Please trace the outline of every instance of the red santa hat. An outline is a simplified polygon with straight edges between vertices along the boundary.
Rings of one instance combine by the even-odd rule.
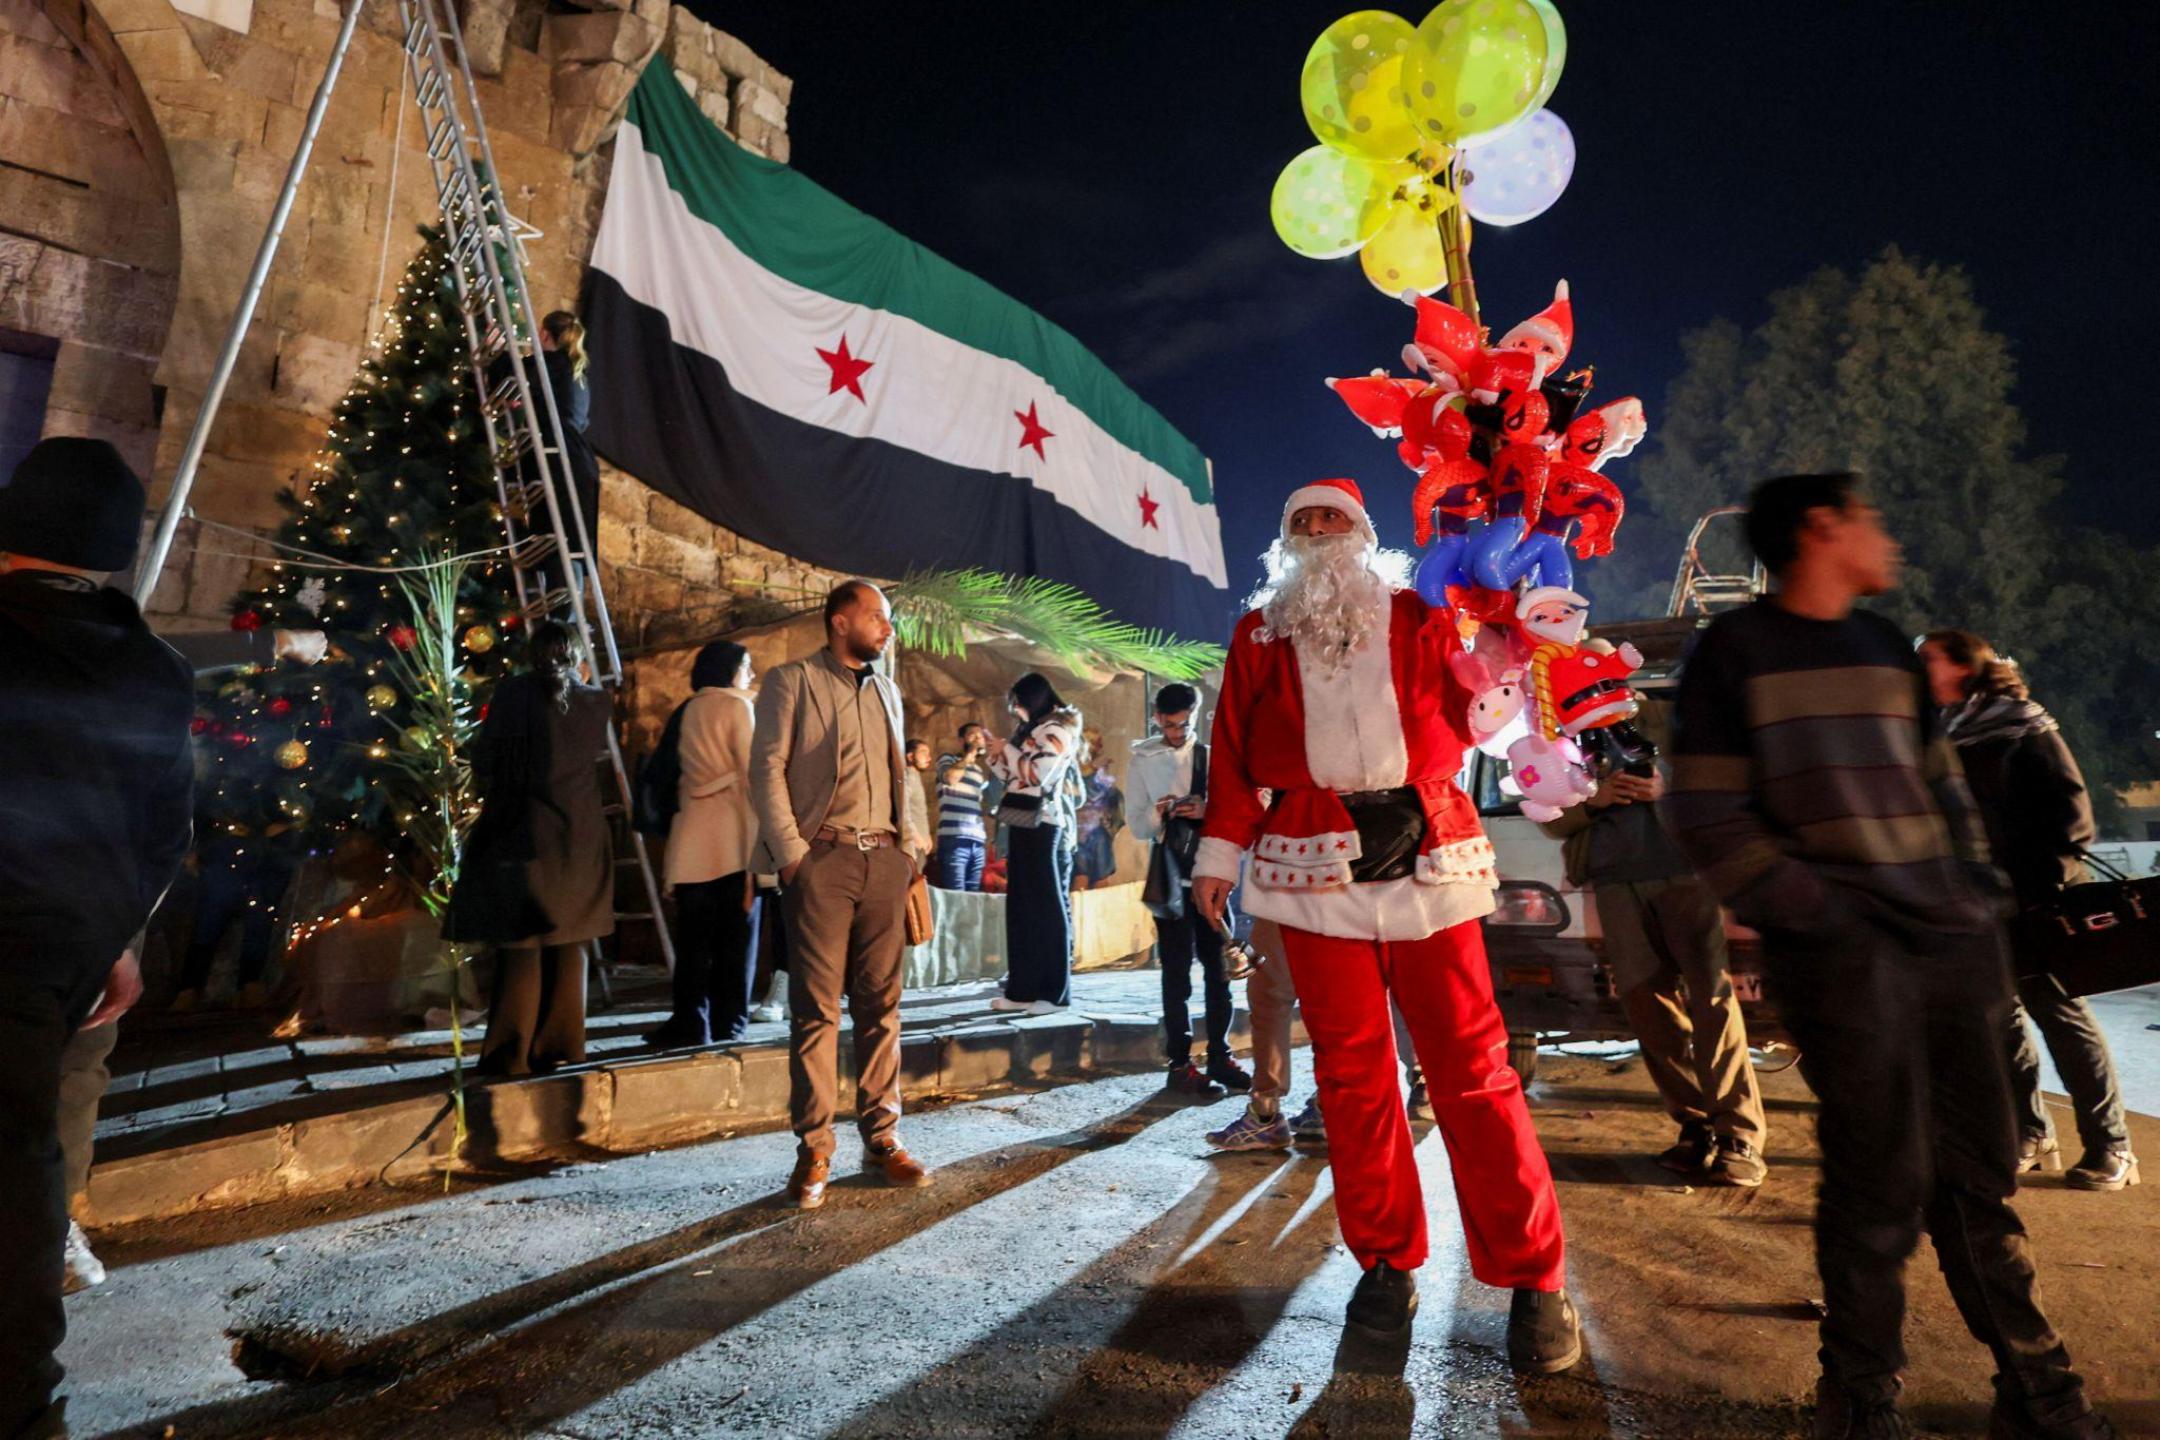
[[[1507,332],[1500,343],[1501,349],[1525,349],[1549,355],[1548,368],[1555,367],[1566,358],[1572,346],[1573,332],[1572,308],[1567,281],[1563,280],[1557,284],[1554,300],[1546,309],[1524,320]]]
[[[1378,544],[1377,534],[1366,511],[1361,489],[1353,479],[1331,478],[1311,482],[1296,489],[1288,499],[1282,516],[1282,535],[1289,537],[1292,518],[1301,510],[1316,507],[1334,508],[1351,517],[1369,544]]]

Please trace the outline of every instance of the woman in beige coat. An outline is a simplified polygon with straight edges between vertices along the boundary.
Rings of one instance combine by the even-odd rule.
[[[679,809],[668,832],[664,876],[678,908],[673,1012],[667,1023],[646,1037],[652,1044],[673,1047],[735,1042],[743,1038],[748,1022],[757,931],[750,857],[756,830],[748,789],[748,766],[753,725],[752,668],[745,648],[721,640],[704,646],[693,665],[691,698],[685,702],[680,731]]]

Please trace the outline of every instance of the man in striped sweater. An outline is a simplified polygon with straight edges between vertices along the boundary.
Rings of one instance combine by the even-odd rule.
[[[938,814],[934,882],[945,890],[980,892],[982,887],[987,841],[983,797],[990,778],[983,761],[990,744],[989,730],[980,723],[972,722],[961,726],[959,753],[942,756],[937,765]]]
[[[1921,665],[1898,628],[1854,604],[1895,586],[1900,551],[1851,474],[1785,476],[1757,487],[1746,519],[1749,544],[1778,582],[1775,595],[1717,619],[1701,637],[1681,679],[1666,816],[1674,838],[1741,921],[1760,931],[1776,1006],[1802,1050],[1802,1070],[1819,1099],[1822,1164],[1816,1239],[1825,1297],[1816,1437],[1903,1437],[1912,1433],[1896,1404],[1903,1364],[1904,1264],[1927,1229],[1957,1308],[1997,1361],[1991,1437],[2108,1437],[2115,1432],[2089,1407],[2062,1343],[2040,1309],[2032,1250],[2012,1206],[2017,1146],[2002,1042],[2012,989],[1998,924],[2005,893],[1953,753],[1933,718]]]

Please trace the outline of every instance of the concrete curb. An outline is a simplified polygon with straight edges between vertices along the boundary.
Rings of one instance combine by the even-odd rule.
[[[457,1170],[482,1174],[499,1164],[636,1152],[786,1124],[790,1091],[786,1047],[766,1043],[607,1061],[546,1077],[469,1084],[466,1093],[469,1139]],[[443,1173],[454,1131],[446,1077],[439,1091],[115,1159],[92,1166],[88,1188],[89,1222],[104,1227],[370,1185],[410,1183]],[[907,1101],[946,1100],[1027,1084],[1077,1081],[1161,1066],[1160,1022],[1129,1017],[1066,1015],[981,1021],[902,1036],[901,1087]],[[1249,1019],[1241,1010],[1232,1029],[1233,1047],[1249,1051]],[[840,1049],[843,1098],[852,1079],[851,1048],[844,1035]]]

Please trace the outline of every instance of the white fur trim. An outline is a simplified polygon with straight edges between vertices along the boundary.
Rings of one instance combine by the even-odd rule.
[[[1495,850],[1485,836],[1476,836],[1422,852],[1417,858],[1414,880],[1424,885],[1467,885],[1491,888],[1498,886]]]
[[[1240,877],[1246,853],[1228,840],[1203,836],[1193,867],[1193,879],[1209,878],[1223,880],[1236,884]]]
[[[1299,655],[1304,705],[1304,739],[1309,771],[1316,785],[1343,793],[1396,789],[1405,784],[1409,759],[1391,661],[1392,601],[1385,598],[1372,616],[1370,638],[1340,673],[1325,673]]]
[[[1293,492],[1285,506],[1282,519],[1282,534],[1288,535],[1292,518],[1299,510],[1311,507],[1330,507],[1350,515],[1368,538],[1377,544],[1377,533],[1363,505],[1347,492],[1335,486],[1314,484],[1301,487]]]
[[[1299,890],[1279,890],[1250,885],[1243,894],[1246,914],[1310,933],[1350,939],[1385,942],[1416,941],[1453,926],[1476,921],[1492,912],[1495,905],[1493,888],[1469,884],[1429,885],[1407,876],[1399,880]]]
[[[1309,866],[1322,863],[1347,862],[1362,858],[1361,840],[1356,830],[1307,836],[1263,835],[1254,851],[1257,859],[1293,866]]]

